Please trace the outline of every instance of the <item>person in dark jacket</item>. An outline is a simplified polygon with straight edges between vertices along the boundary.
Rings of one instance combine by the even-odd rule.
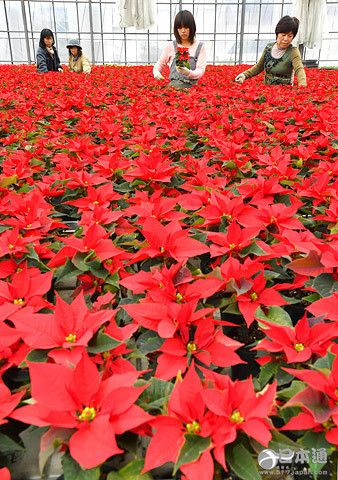
[[[36,57],[37,71],[40,73],[46,73],[50,71],[56,71],[63,72],[60,62],[57,50],[54,46],[54,35],[50,29],[43,29],[40,34],[39,48],[38,48]]]

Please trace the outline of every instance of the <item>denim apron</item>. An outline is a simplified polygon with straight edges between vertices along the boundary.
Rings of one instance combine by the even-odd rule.
[[[182,74],[178,73],[176,69],[176,57],[174,57],[173,61],[170,67],[170,71],[169,75],[170,83],[169,85],[177,88],[190,88],[197,83],[197,80],[188,78]],[[194,56],[189,56],[189,62],[191,70],[195,70],[199,54],[201,50],[203,43],[200,42],[197,48]],[[173,40],[174,50],[175,50],[175,56],[177,52],[177,42]]]

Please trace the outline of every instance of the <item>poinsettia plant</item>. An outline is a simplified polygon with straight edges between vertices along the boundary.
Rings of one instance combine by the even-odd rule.
[[[260,78],[252,79],[249,89],[232,81],[240,67],[209,67],[197,87],[185,93],[163,88],[152,80],[150,67],[97,67],[79,83],[72,74],[38,76],[32,66],[0,66],[0,165],[0,478],[17,478],[16,468],[25,454],[24,438],[36,436],[41,440],[37,467],[46,477],[52,455],[61,458],[63,480],[144,480],[174,478],[182,480],[255,479],[267,476],[260,462],[263,450],[274,451],[274,474],[280,474],[285,448],[293,453],[291,471],[297,479],[296,466],[306,468],[308,478],[335,478],[338,439],[337,388],[338,285],[337,162],[337,71],[311,70],[307,89],[263,86]]]
[[[178,47],[177,45],[176,50],[177,50],[175,55],[176,65],[181,67],[185,67],[189,69],[190,69],[189,56],[189,49],[184,47]]]

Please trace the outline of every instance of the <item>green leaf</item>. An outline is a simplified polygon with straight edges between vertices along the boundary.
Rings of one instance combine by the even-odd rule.
[[[262,123],[266,125],[269,134],[273,133],[277,130],[276,129],[271,123],[266,121],[262,121]]]
[[[88,270],[89,269],[88,264],[89,261],[95,254],[94,250],[90,250],[88,253],[76,252],[72,259],[73,264],[77,267],[76,268],[83,272]]]
[[[92,260],[94,261],[87,262],[88,268],[89,271],[95,276],[102,279],[106,279],[106,278],[109,274],[108,270],[103,266],[100,260]]]
[[[35,250],[34,247],[28,247],[27,249],[28,253],[26,255],[27,258],[34,260],[37,264],[37,265],[42,272],[49,272],[51,269],[41,261],[39,256]]]
[[[26,358],[27,361],[36,362],[46,362],[48,357],[48,350],[37,349],[29,352]]]
[[[259,380],[260,384],[260,388],[262,389],[272,377],[274,377],[279,368],[279,364],[274,362],[270,362],[265,364],[260,368],[260,372],[258,380]]]
[[[143,474],[141,472],[144,465],[144,461],[140,459],[135,459],[123,467],[117,472],[112,472],[108,475],[107,480],[150,480],[152,479],[151,475],[147,473]]]
[[[10,438],[2,433],[0,433],[0,453],[4,455],[11,454],[14,452],[23,451],[24,447],[20,445]]]
[[[278,397],[280,397],[287,400],[291,398],[296,394],[303,390],[306,386],[302,381],[298,380],[294,380],[288,388],[283,389],[278,392]]]
[[[117,271],[112,275],[110,275],[105,279],[105,283],[115,288],[115,289],[119,289],[119,275]]]
[[[39,469],[41,474],[48,474],[49,463],[57,451],[59,456],[60,454],[59,452],[62,445],[68,442],[72,432],[70,429],[56,427],[52,427],[42,434],[40,442],[39,459]]]
[[[107,480],[123,480],[123,476],[122,478],[121,475],[117,472],[110,472],[107,477]]]
[[[258,256],[261,256],[266,255],[266,252],[261,248],[254,242],[240,252],[239,256],[243,258],[251,254]]]
[[[140,407],[147,411],[152,410],[157,410],[161,411],[166,405],[169,399],[171,392],[173,388],[173,383],[161,380],[154,377],[150,379],[150,384],[147,389],[143,391],[137,402]]]
[[[274,307],[270,307],[267,314],[266,313],[265,315],[263,311],[259,306],[255,313],[256,317],[259,318],[263,319],[272,323],[280,325],[291,326],[292,328],[292,322],[290,317],[288,313],[282,308],[277,306],[272,306]]]
[[[320,471],[322,470],[326,463],[320,463],[316,461],[314,463],[312,456],[313,449],[317,450],[318,449],[325,449],[327,453],[327,456],[329,456],[332,445],[328,443],[325,437],[325,432],[317,432],[307,431],[300,441],[305,450],[310,450],[309,461],[309,467],[314,478],[316,480]]]
[[[58,281],[68,276],[74,276],[74,277],[79,273],[81,273],[72,262],[68,259],[67,259],[66,263],[62,266],[57,269],[55,275]]]
[[[114,190],[121,193],[128,193],[133,190],[130,183],[126,181],[118,184],[114,184]]]
[[[138,339],[136,343],[138,349],[145,355],[156,351],[160,348],[164,341],[163,339],[156,334],[156,332],[151,331],[147,331],[141,335]]]
[[[182,465],[190,463],[196,461],[205,450],[210,447],[211,441],[209,437],[202,437],[198,435],[190,434],[186,434],[185,437],[186,441],[181,449],[177,460],[175,464],[173,474],[175,474]]]
[[[4,233],[3,232],[10,229],[10,226],[4,225],[0,225],[0,233]]]
[[[321,298],[320,297],[318,294],[319,293],[312,293],[312,294],[305,296],[301,299],[304,301],[306,301],[310,303],[313,303]]]
[[[237,303],[231,303],[224,311],[224,313],[234,314],[241,315],[241,312],[239,311]],[[226,317],[225,318],[226,320]]]
[[[258,470],[257,463],[254,459],[252,453],[248,450],[241,444],[231,445],[226,448],[226,459],[232,471],[240,478],[244,480],[262,480]]]
[[[293,380],[293,376],[291,375],[287,372],[285,370],[279,369],[276,376],[278,384],[278,386],[282,386],[283,385],[288,384]]]
[[[18,176],[16,175],[12,175],[14,176],[3,177],[0,181],[0,186],[1,188],[5,188],[12,185],[16,183],[18,179]]]
[[[338,283],[331,275],[327,273],[324,273],[319,275],[314,279],[312,287],[323,297],[327,297],[333,295],[334,292],[338,291]]]
[[[117,347],[122,342],[120,342],[106,334],[100,331],[94,338],[90,343],[87,349],[88,353],[100,353],[104,352],[109,351]]]
[[[284,434],[280,432],[276,431],[272,431],[272,438],[269,443],[268,447],[276,451],[280,449],[284,449],[288,448],[295,449],[299,450],[299,447],[297,443],[293,441]]]
[[[99,480],[100,476],[100,468],[98,467],[91,469],[83,469],[69,454],[65,454],[62,459],[62,463],[64,476],[64,480]]]
[[[301,414],[302,408],[300,407],[287,407],[279,410],[279,417],[282,418],[285,424],[293,417],[297,416],[300,412]]]
[[[337,356],[330,352],[328,352],[324,357],[320,357],[314,364],[313,366],[317,369],[322,370],[324,369],[325,370],[331,371],[333,362]]]

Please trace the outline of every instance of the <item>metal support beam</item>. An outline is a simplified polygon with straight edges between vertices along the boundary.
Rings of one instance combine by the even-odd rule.
[[[214,27],[213,44],[213,64],[215,64],[216,50],[216,32],[217,14],[217,0],[215,0],[214,11]]]
[[[242,0],[241,22],[240,33],[240,37],[239,56],[239,62],[240,64],[243,63],[243,59],[244,39],[244,34],[245,18],[246,4],[246,0]]]
[[[13,53],[11,43],[10,33],[8,17],[6,6],[6,1],[4,0],[3,1],[5,16],[6,23],[7,29],[7,34],[9,46],[9,49],[11,61],[12,65],[14,63],[13,58]]]
[[[92,0],[90,0],[88,1],[89,11],[89,17],[90,31],[91,45],[91,49],[92,63],[95,64],[95,52],[94,43],[93,24],[93,19],[92,4]]]
[[[24,29],[25,38],[26,42],[27,58],[29,64],[31,64],[32,63],[30,50],[29,41],[28,26],[27,22],[27,18],[25,9],[25,5],[24,0],[21,0],[21,6],[22,14]]]

